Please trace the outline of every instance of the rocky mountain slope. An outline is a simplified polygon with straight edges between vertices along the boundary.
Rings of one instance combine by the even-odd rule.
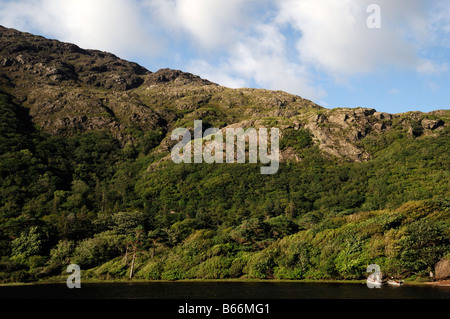
[[[104,279],[176,280],[183,279],[258,279],[299,280],[362,279],[367,276],[367,266],[376,262],[388,278],[426,277],[439,262],[450,260],[450,193],[449,188],[450,110],[427,113],[388,114],[365,108],[326,109],[298,96],[279,91],[246,88],[230,89],[181,71],[166,69],[154,72],[105,52],[82,49],[76,46],[0,27],[0,283],[44,280],[55,276],[66,282],[68,264],[81,266],[83,278]],[[281,132],[280,148],[283,161],[275,175],[261,175],[261,164],[175,164],[170,160],[171,132],[178,127],[192,128],[195,120],[202,120],[205,127],[279,127]]]
[[[168,151],[170,144],[170,132],[177,126],[193,126],[193,121],[201,119],[209,125],[224,128],[230,125],[245,127],[276,126],[283,130],[305,128],[311,132],[314,141],[325,153],[351,161],[364,161],[370,159],[374,153],[362,141],[380,140],[394,132],[403,132],[412,137],[435,134],[445,126],[449,118],[449,111],[438,111],[427,114],[416,112],[404,114],[388,114],[365,108],[328,110],[300,97],[283,92],[258,89],[230,89],[210,82],[192,74],[168,69],[152,72],[135,63],[123,60],[110,53],[82,49],[75,45],[52,40],[0,26],[0,89],[11,96],[15,102],[28,108],[33,122],[51,134],[67,135],[92,130],[107,130],[123,145],[134,142],[140,133],[159,129],[165,137],[158,151]],[[298,158],[289,150],[282,150],[283,158]]]

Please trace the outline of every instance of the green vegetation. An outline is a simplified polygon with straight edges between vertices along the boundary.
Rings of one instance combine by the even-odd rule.
[[[107,132],[97,131],[81,133],[68,137],[47,135],[33,125],[26,109],[13,103],[7,95],[0,94],[0,282],[33,281],[63,274],[68,264],[76,263],[80,265],[86,278],[107,279],[129,279],[131,269],[135,279],[158,280],[247,278],[264,279],[363,279],[368,264],[377,263],[386,274],[402,277],[426,276],[438,261],[450,255],[449,128],[445,128],[435,136],[413,138],[393,132],[362,140],[363,144],[375,155],[369,162],[343,162],[322,155],[307,130],[285,130],[280,145],[282,149],[291,148],[301,155],[302,161],[283,162],[276,175],[260,175],[260,164],[229,164],[225,165],[156,163],[166,154],[151,154],[166,134],[161,130],[131,132],[136,141],[122,146]],[[212,111],[207,121],[213,125],[219,124]]]
[[[296,131],[292,129],[289,129],[284,131],[282,139],[280,141],[280,148],[283,149],[291,147],[298,152],[302,152],[302,150],[309,147],[313,145],[313,142],[310,134],[307,130],[301,129]]]

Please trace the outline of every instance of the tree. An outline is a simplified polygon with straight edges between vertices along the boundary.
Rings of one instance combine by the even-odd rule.
[[[235,228],[230,234],[232,239],[241,244],[251,244],[264,239],[268,237],[268,225],[264,222],[257,218],[252,218],[243,221],[242,224]]]
[[[272,236],[275,238],[282,238],[286,236],[290,235],[298,231],[299,228],[298,225],[293,222],[287,218],[283,215],[282,215],[272,218],[267,222],[268,224],[271,228]]]
[[[71,194],[63,205],[63,207],[69,209],[69,210],[73,210],[76,208],[80,208],[84,206],[87,206],[87,196],[90,190],[89,186],[84,182],[80,180],[74,180],[72,183],[72,189]]]
[[[75,263],[83,267],[94,267],[102,263],[110,260],[121,255],[125,247],[126,239],[125,235],[118,235],[111,231],[107,231],[96,235],[92,238],[85,239],[79,243],[74,252],[74,263]]]
[[[168,233],[169,237],[171,241],[174,245],[181,242],[185,239],[196,229],[197,225],[197,221],[194,219],[186,219],[175,223],[169,228]]]
[[[145,218],[143,212],[139,211],[131,211],[129,212],[122,212],[116,213],[112,215],[112,220],[114,224],[111,228],[117,233],[126,235],[126,236],[134,234],[136,228],[140,226],[144,228]]]
[[[169,238],[167,232],[163,230],[158,228],[149,232],[147,237],[148,239],[151,243],[151,257],[153,258],[155,255],[156,248],[163,245],[167,244],[169,242]]]
[[[69,265],[70,261],[70,257],[72,254],[74,250],[75,246],[75,242],[66,240],[60,240],[57,245],[53,248],[51,249],[50,254],[50,258],[49,262],[50,268],[54,269],[58,269],[65,266]]]
[[[284,131],[283,136],[280,141],[280,148],[283,149],[290,147],[294,148],[295,150],[299,152],[306,148],[310,147],[313,143],[311,135],[307,130],[303,129],[296,130],[288,129]]]
[[[32,256],[41,254],[42,250],[43,242],[43,237],[36,226],[32,226],[27,232],[22,232],[20,236],[12,241],[12,258],[20,262],[25,262],[28,258]]]
[[[450,249],[450,241],[441,228],[426,219],[422,219],[413,223],[408,227],[406,235],[400,239],[400,243],[403,250],[400,256],[400,260],[406,268],[418,273],[422,271],[430,271],[434,266]]]
[[[139,226],[134,229],[134,232],[128,235],[126,241],[127,239],[127,246],[125,258],[125,263],[129,262],[128,261],[128,250],[129,246],[131,246],[133,254],[132,255],[132,260],[131,262],[129,278],[131,279],[133,277],[134,271],[135,261],[137,256],[137,252],[142,249],[145,240],[144,235],[145,237],[144,228],[141,226]]]
[[[113,215],[112,218],[114,223],[113,230],[118,233],[126,236],[126,247],[124,259],[124,264],[128,263],[128,254],[130,250],[132,253],[132,257],[129,276],[131,280],[132,276],[133,278],[135,262],[137,255],[138,251],[142,250],[145,242],[145,218],[143,213],[139,211],[134,211],[130,212],[120,212]]]

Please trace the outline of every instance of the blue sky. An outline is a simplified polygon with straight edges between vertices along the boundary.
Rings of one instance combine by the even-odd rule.
[[[325,107],[368,107],[391,113],[411,111],[428,111],[450,108],[450,0],[194,0],[0,0],[0,24],[78,45],[85,48],[109,51],[123,58],[137,62],[152,71],[162,68],[178,69],[196,74],[219,84],[231,87],[251,87],[281,90],[307,98]],[[367,20],[379,22],[379,28],[368,28]],[[376,4],[379,12],[367,10],[370,4]]]

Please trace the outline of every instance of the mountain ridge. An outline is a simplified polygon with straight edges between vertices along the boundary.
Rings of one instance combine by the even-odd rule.
[[[29,109],[34,122],[49,133],[67,135],[86,131],[107,129],[121,144],[135,143],[136,137],[130,131],[145,132],[159,130],[165,135],[162,151],[167,151],[172,144],[169,140],[170,133],[177,125],[192,127],[194,119],[202,119],[209,125],[224,128],[230,125],[238,125],[242,127],[275,125],[283,130],[304,128],[310,130],[316,144],[327,154],[352,161],[367,161],[373,156],[359,145],[361,140],[369,136],[384,134],[394,128],[406,131],[412,136],[430,135],[446,125],[449,112],[444,110],[427,113],[413,112],[398,114],[389,114],[366,108],[342,108],[329,110],[301,97],[283,92],[249,88],[231,89],[216,84],[192,74],[178,70],[164,69],[153,72],[133,62],[125,61],[110,53],[83,49],[73,44],[52,40],[0,26],[0,84],[5,92],[13,96],[14,100]],[[296,158],[288,153],[281,154],[286,158]]]

